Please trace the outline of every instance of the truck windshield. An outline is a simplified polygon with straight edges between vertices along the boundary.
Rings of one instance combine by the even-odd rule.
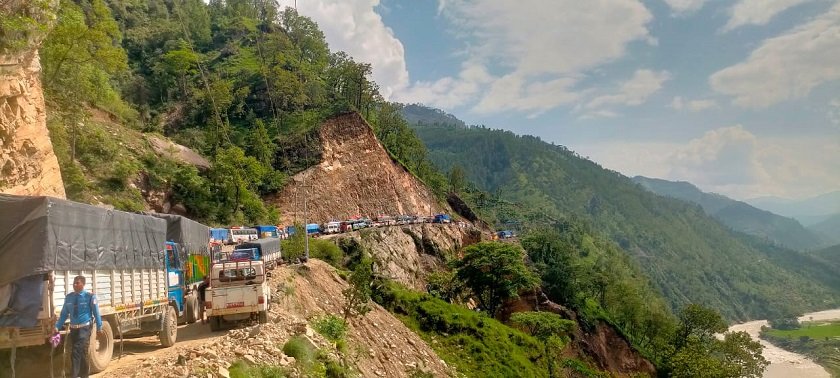
[[[256,269],[252,267],[244,267],[240,268],[223,269],[219,271],[219,277],[220,282],[228,282],[250,280],[255,279],[257,275]]]

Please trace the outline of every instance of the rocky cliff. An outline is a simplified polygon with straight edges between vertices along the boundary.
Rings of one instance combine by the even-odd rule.
[[[444,268],[445,257],[453,255],[464,246],[480,241],[482,234],[470,224],[462,223],[460,224],[421,224],[371,229],[340,235],[335,238],[355,239],[373,257],[377,273],[399,282],[407,287],[425,292],[428,274]]]
[[[0,54],[0,192],[21,195],[46,195],[64,198],[65,193],[58,162],[53,150],[46,124],[45,103],[39,75],[41,70],[39,55],[37,50],[46,33],[23,33],[13,36],[3,35],[2,38],[24,38],[28,40],[27,46],[21,49],[4,48]],[[27,2],[11,1],[0,5],[0,13],[7,15],[29,14]],[[42,15],[44,19],[49,19],[49,15]]]
[[[268,197],[266,201],[280,207],[282,224],[290,224],[304,219],[304,199],[306,199],[307,221],[324,222],[333,219],[347,219],[354,216],[375,216],[379,214],[405,214],[428,215],[441,212],[452,212],[447,205],[439,203],[432,192],[402,166],[392,160],[386,150],[377,140],[372,129],[358,113],[346,113],[326,121],[319,128],[322,158],[320,163],[294,176],[281,192]]]

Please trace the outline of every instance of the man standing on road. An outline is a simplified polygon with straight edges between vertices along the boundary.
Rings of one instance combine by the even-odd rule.
[[[65,320],[70,319],[70,326],[69,341],[72,346],[72,373],[71,377],[89,378],[89,366],[87,356],[91,335],[91,328],[94,321],[98,332],[102,333],[102,322],[97,302],[94,294],[84,291],[86,279],[81,275],[75,277],[73,281],[74,292],[67,295],[59,319],[55,326],[55,333],[64,326]]]
[[[205,319],[205,310],[206,290],[210,285],[210,276],[204,276],[202,282],[197,289],[198,293],[199,311],[199,318],[203,324],[208,323]]]

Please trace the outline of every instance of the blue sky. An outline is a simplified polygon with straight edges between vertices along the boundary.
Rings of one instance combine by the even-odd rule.
[[[691,182],[705,190],[743,199],[772,195],[790,198],[802,198],[840,189],[840,0],[559,0],[531,1],[481,0],[297,0],[298,11],[319,23],[332,50],[345,50],[357,60],[373,63],[374,77],[386,99],[409,103],[417,102],[446,110],[467,122],[532,135],[568,147],[608,168],[631,176],[636,174]]]

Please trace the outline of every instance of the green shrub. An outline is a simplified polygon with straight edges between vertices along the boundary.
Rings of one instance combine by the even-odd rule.
[[[341,268],[343,264],[344,254],[342,250],[334,243],[328,240],[318,239],[310,239],[310,257],[322,260],[337,268]]]
[[[309,365],[314,359],[316,350],[308,340],[303,336],[298,335],[293,337],[284,344],[282,352],[288,356],[293,357],[300,363],[304,365]]]
[[[241,361],[235,361],[229,369],[230,377],[233,378],[277,378],[286,377],[285,371],[282,368],[274,366],[253,366]]]
[[[345,337],[347,330],[347,325],[344,320],[334,315],[330,314],[315,320],[314,325],[314,329],[320,334],[332,342],[337,342]]]

